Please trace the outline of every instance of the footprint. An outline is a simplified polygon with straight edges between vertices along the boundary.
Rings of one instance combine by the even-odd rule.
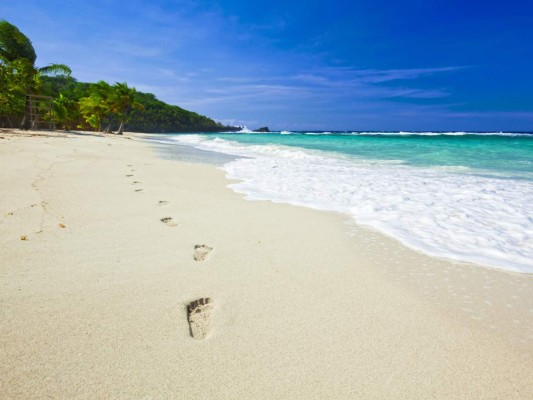
[[[188,304],[187,309],[187,315],[190,328],[190,333],[193,338],[200,340],[205,339],[211,331],[211,312],[213,308],[213,301],[209,298],[201,298]]]
[[[134,165],[128,164],[127,167],[132,167]]]
[[[135,181],[131,184],[138,184],[143,182],[137,181]]]
[[[135,189],[135,192],[139,192],[143,191],[143,189]]]
[[[132,177],[135,175],[131,174],[127,174],[126,177]]]
[[[169,202],[167,201],[159,201],[158,204],[160,206],[165,206],[169,204]]]
[[[160,219],[160,221],[164,223],[168,226],[174,227],[177,226],[177,223],[174,222],[173,218],[169,217],[165,217]]]
[[[194,252],[193,257],[195,261],[203,261],[207,258],[208,254],[214,249],[212,247],[205,245],[195,245],[194,248]]]

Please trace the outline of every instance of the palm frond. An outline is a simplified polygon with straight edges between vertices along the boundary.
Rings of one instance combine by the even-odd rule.
[[[72,72],[70,68],[67,65],[63,64],[50,64],[50,65],[36,69],[40,75],[64,75],[69,76]]]

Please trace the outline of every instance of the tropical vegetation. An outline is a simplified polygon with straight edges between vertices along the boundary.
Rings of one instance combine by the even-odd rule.
[[[236,130],[240,128],[223,126],[209,118],[176,106],[169,105],[157,99],[154,94],[138,92],[125,82],[118,82],[112,85],[104,81],[93,83],[79,82],[71,76],[71,69],[63,64],[52,64],[42,67],[35,66],[37,55],[29,38],[16,27],[5,20],[0,20],[0,126],[14,127],[18,125],[23,129],[31,129],[30,106],[27,95],[37,95],[48,96],[53,99],[54,119],[56,127],[67,129],[79,129],[109,132],[116,130],[121,135],[125,129],[141,132],[208,132],[226,130]]]
[[[27,95],[38,92],[40,85],[40,79],[42,76],[58,74],[70,75],[71,71],[69,67],[63,64],[52,64],[42,67],[37,67],[35,64],[37,57],[36,53],[30,40],[17,27],[4,20],[0,20],[0,60],[3,70],[1,74],[5,76],[7,81],[6,86],[1,86],[6,90],[0,90],[1,96],[0,104],[5,104],[4,107],[10,111],[16,111],[20,106],[20,95],[24,92],[24,115],[21,126],[25,129],[29,128],[30,120],[30,107]],[[9,99],[13,96],[17,97],[14,99]]]

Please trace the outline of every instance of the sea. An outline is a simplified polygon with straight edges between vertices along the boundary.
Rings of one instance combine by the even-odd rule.
[[[533,132],[417,132],[285,131],[266,133],[243,132],[234,133],[161,134],[146,135],[149,141],[156,144],[162,156],[192,162],[212,163],[224,170],[228,178],[239,181],[228,186],[251,200],[265,200],[346,214],[358,224],[366,225],[395,238],[411,248],[438,257],[474,263],[515,272],[533,273]]]

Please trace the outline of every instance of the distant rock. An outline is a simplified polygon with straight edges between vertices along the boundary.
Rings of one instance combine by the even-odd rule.
[[[261,132],[266,133],[270,132],[270,131],[268,127],[262,127],[260,128],[252,131],[255,132]]]

